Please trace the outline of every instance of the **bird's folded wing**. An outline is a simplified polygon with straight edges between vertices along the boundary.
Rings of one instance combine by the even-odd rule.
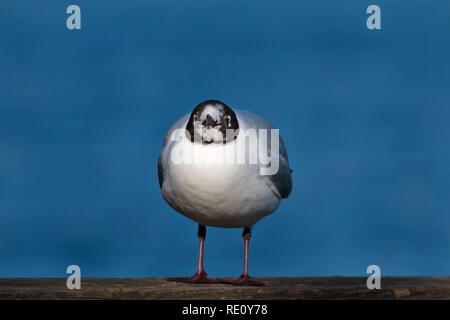
[[[291,170],[289,165],[287,151],[280,135],[279,140],[279,167],[277,173],[270,175],[265,175],[261,177],[274,193],[277,196],[283,198],[287,198],[292,190],[292,181]],[[271,133],[270,129],[275,129],[275,127],[269,122],[263,118],[248,111],[242,110],[236,110],[238,117],[244,120],[249,128],[260,129],[268,129],[267,144],[267,151],[269,158],[271,151]],[[270,162],[266,167],[271,165]],[[260,164],[261,168],[264,165]]]
[[[188,121],[190,115],[188,114],[187,114],[173,124],[166,134],[163,144],[163,148],[158,158],[158,178],[160,187],[161,189],[164,182],[165,175],[165,171],[163,157],[163,152],[164,154],[166,148],[170,141],[171,137],[171,136],[175,130],[180,129],[182,128],[184,124]]]

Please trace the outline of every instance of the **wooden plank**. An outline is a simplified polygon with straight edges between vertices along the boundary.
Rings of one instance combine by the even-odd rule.
[[[266,283],[266,287],[244,287],[222,284],[187,284],[168,281],[164,278],[122,279],[116,278],[82,279],[81,290],[67,290],[65,278],[51,279],[0,279],[0,299],[162,299],[271,299],[450,299],[450,277],[382,277],[380,290],[369,290],[366,286],[366,278],[348,277],[268,277],[270,278],[255,278]]]

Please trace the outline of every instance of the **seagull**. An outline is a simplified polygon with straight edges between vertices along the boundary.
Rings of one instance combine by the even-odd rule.
[[[197,272],[193,276],[172,278],[168,280],[190,283],[224,283],[223,281],[209,278],[203,266],[206,227],[243,228],[244,252],[244,268],[241,276],[225,282],[234,285],[246,285],[261,286],[265,284],[250,277],[248,271],[248,254],[252,228],[256,222],[275,211],[279,206],[282,199],[288,197],[292,189],[292,171],[289,166],[287,152],[281,137],[276,138],[277,129],[264,118],[245,110],[233,110],[223,102],[216,100],[207,100],[199,104],[189,113],[174,123],[165,136],[162,150],[158,158],[158,177],[163,199],[177,212],[198,223],[199,253]],[[267,159],[255,161],[255,157]],[[269,133],[264,137],[261,133]]]

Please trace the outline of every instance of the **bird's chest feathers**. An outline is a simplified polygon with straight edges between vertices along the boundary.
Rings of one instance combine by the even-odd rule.
[[[239,164],[234,161],[233,154],[234,143],[202,145],[183,142],[179,142],[172,150],[179,158],[174,161],[169,160],[168,177],[170,188],[177,193],[182,193],[186,195],[206,197],[212,196],[218,199],[233,195],[241,189],[245,189],[253,180],[258,178],[258,168],[254,165]]]

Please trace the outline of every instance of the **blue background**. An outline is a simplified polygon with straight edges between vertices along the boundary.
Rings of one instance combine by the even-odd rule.
[[[173,211],[161,198],[155,166],[164,134],[171,124],[205,99],[218,98],[235,108],[248,109],[271,120],[279,128],[287,146],[294,175],[294,190],[277,212],[255,225],[250,252],[250,273],[255,276],[365,275],[367,265],[378,264],[383,275],[450,275],[450,1],[251,1],[247,0],[147,1],[56,1],[2,0],[0,4],[0,277],[64,277],[67,265],[78,264],[84,277],[132,277],[190,275],[196,270],[197,250],[196,224]],[[206,245],[206,271],[212,276],[236,276],[242,272],[242,230],[209,228]],[[72,3],[82,7],[82,31],[69,31],[66,27],[66,7]],[[382,9],[382,30],[369,31],[366,27],[366,7],[377,3]]]

